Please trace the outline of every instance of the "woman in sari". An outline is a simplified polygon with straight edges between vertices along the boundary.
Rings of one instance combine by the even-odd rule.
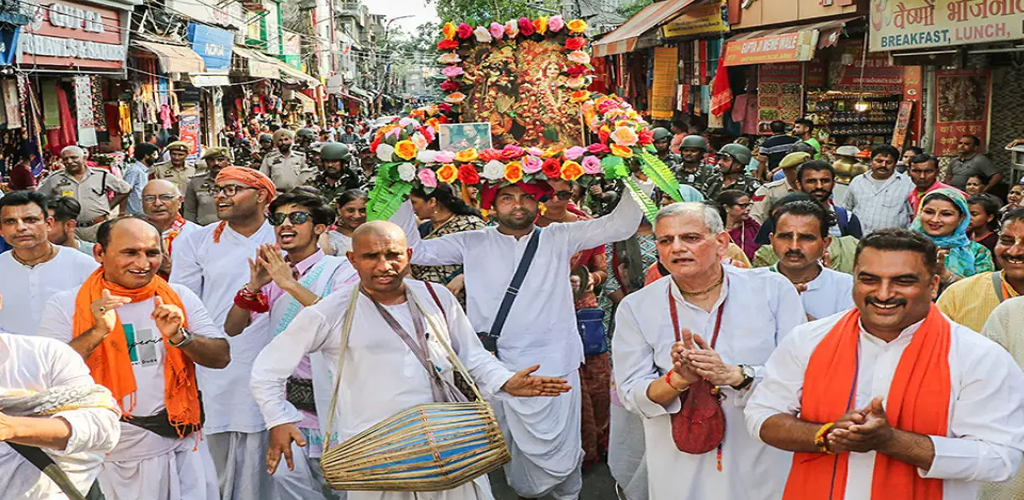
[[[993,271],[994,267],[991,252],[980,243],[973,241],[968,237],[967,232],[970,222],[969,207],[965,196],[955,189],[941,188],[930,192],[923,197],[918,215],[910,226],[912,230],[928,236],[939,247],[941,290],[955,282],[982,272]]]
[[[460,197],[455,195],[450,185],[440,184],[428,194],[423,188],[414,188],[410,194],[410,200],[417,218],[421,221],[419,232],[422,239],[427,240],[450,234],[484,228],[485,224],[478,211],[465,203]],[[414,279],[445,285],[455,296],[465,308],[465,295],[462,271],[462,265],[429,266],[411,265]]]

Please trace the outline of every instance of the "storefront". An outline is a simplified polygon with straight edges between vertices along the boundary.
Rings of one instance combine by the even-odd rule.
[[[225,128],[224,110],[222,104],[224,93],[223,88],[230,86],[229,72],[232,66],[232,60],[234,35],[226,30],[193,22],[188,26],[187,37],[193,51],[204,61],[206,72],[199,74],[191,74],[188,80],[195,92],[185,92],[189,96],[197,96],[197,101],[183,99],[183,104],[188,103],[188,108],[183,108],[183,112],[191,113],[193,109],[198,109],[199,116],[187,115],[187,122],[183,116],[182,125],[186,127],[179,139],[191,143],[191,154],[198,156],[203,145],[208,147],[222,145],[220,139]],[[193,132],[194,124],[190,122],[199,122],[199,133]]]

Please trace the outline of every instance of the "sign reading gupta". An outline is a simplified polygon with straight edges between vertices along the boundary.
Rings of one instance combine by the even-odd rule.
[[[726,49],[725,66],[734,66],[770,63],[810,61],[813,57],[819,34],[818,30],[806,30],[797,32],[746,39],[742,39],[728,42]]]
[[[19,42],[19,63],[24,64],[102,69],[123,69],[126,53],[125,40],[120,11],[96,6],[59,2],[45,4],[41,3],[34,7],[33,21],[24,27]]]
[[[870,27],[870,51],[887,51],[954,46],[971,43],[981,43],[1024,39],[1024,0],[871,0]]]

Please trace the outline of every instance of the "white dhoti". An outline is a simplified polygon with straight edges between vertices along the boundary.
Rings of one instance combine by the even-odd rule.
[[[266,458],[269,445],[269,431],[252,433],[228,432],[208,434],[207,438],[219,482],[221,500],[277,500],[274,481],[266,470]]]
[[[627,500],[648,500],[648,477],[645,456],[645,443],[643,423],[642,418],[613,401],[610,410],[610,437],[608,451],[608,465],[610,472]]]
[[[206,442],[193,435],[180,439],[165,438],[130,424],[122,424],[122,439],[104,462],[98,480],[106,500],[218,500],[217,482],[209,449]]]
[[[372,491],[348,491],[348,500],[494,500],[487,476],[485,475],[459,487],[448,490],[433,492],[394,492]]]
[[[512,462],[504,467],[509,486],[521,497],[535,499],[550,495],[557,500],[577,500],[582,488],[581,467],[584,455],[581,438],[581,403],[580,380],[578,371],[559,377],[566,379],[573,389],[559,397],[515,398],[508,397],[494,402],[494,408],[512,457]]]
[[[289,470],[283,458],[272,477],[280,500],[346,500],[346,492],[331,490],[324,479],[318,457],[309,457],[309,446],[300,447],[292,443],[293,469]]]

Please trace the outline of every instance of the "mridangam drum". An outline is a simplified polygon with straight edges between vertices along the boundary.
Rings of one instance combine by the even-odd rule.
[[[468,403],[439,403],[418,405],[395,415],[324,453],[321,462],[325,479],[332,488],[342,490],[433,491],[454,488],[499,468],[511,459],[490,405],[482,402]]]
[[[484,400],[468,372],[448,342],[447,331],[434,324],[429,315],[425,315],[427,322],[448,353],[448,359],[467,382],[476,398],[475,402],[419,404],[398,413],[336,446],[327,445],[320,459],[324,478],[330,487],[337,490],[368,491],[437,491],[455,488],[497,469],[510,461],[511,457],[491,406]],[[358,285],[353,291],[343,324],[342,340],[333,395],[328,415],[327,429],[332,429],[342,365],[359,291]],[[409,290],[409,294],[422,312],[422,307]]]

